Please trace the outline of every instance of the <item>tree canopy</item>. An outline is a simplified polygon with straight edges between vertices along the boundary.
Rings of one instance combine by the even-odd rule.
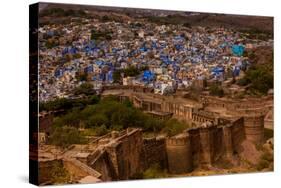
[[[100,100],[98,96],[94,95],[89,95],[89,96],[82,98],[72,99],[62,98],[58,98],[50,101],[44,102],[40,102],[39,107],[39,111],[55,111],[60,110],[67,111],[77,107],[78,108],[83,108],[87,105],[96,104]]]
[[[173,119],[166,121],[160,119],[154,118],[138,109],[134,108],[130,101],[119,102],[113,97],[100,100],[97,104],[87,105],[83,110],[75,108],[63,115],[59,116],[54,119],[54,127],[62,127],[66,126],[70,127],[92,129],[96,130],[99,134],[106,133],[110,130],[120,130],[131,127],[137,127],[141,128],[145,131],[150,132],[159,132],[161,131],[171,136],[176,134],[189,127],[187,124],[180,122],[175,119]]]
[[[69,146],[73,144],[82,144],[86,141],[79,131],[76,129],[72,127],[57,127],[51,135],[49,141],[52,144],[58,146],[64,147],[64,148]]]
[[[273,79],[274,75],[273,76],[274,71],[273,66],[273,53],[272,49],[260,48],[255,51],[251,52],[248,52],[248,55],[252,61],[252,65],[250,67],[245,73],[245,77],[239,80],[238,79],[238,84],[242,86],[248,86],[248,90],[253,94],[259,94],[266,95],[269,89],[273,89],[274,85]]]
[[[74,94],[77,95],[83,94],[86,95],[92,95],[96,93],[93,87],[93,85],[87,82],[80,85],[80,86],[74,89]]]

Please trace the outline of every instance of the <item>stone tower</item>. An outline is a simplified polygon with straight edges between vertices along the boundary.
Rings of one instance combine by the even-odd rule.
[[[173,137],[166,139],[166,146],[168,162],[168,168],[170,173],[174,174],[178,174],[187,173],[192,171],[192,160],[191,149],[189,134],[187,133],[182,133],[184,134],[177,135]]]
[[[226,159],[232,159],[233,155],[233,149],[232,136],[231,127],[228,125],[227,125],[223,127],[223,143],[225,144],[223,144],[225,156]]]
[[[215,127],[213,126],[209,126],[211,127],[202,127],[199,129],[200,139],[200,161],[201,165],[210,165],[213,163],[215,154],[214,147],[214,135]]]
[[[245,116],[244,119],[244,124],[246,139],[256,144],[260,144],[263,142],[264,138],[264,117],[263,115],[259,115],[259,116],[254,115],[252,116]]]

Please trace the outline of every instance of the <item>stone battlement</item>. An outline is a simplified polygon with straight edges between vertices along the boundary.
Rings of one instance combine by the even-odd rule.
[[[125,180],[148,168],[153,164],[160,163],[162,168],[167,168],[171,174],[179,174],[191,172],[194,168],[199,167],[212,165],[218,159],[225,158],[232,159],[235,154],[239,152],[239,148],[245,139],[257,144],[262,144],[264,137],[264,116],[263,112],[272,107],[270,103],[271,98],[263,98],[259,101],[255,99],[243,100],[236,102],[230,99],[207,97],[201,99],[202,105],[194,103],[184,99],[174,98],[167,98],[149,93],[145,95],[141,95],[142,92],[147,92],[145,88],[138,87],[134,88],[127,87],[127,89],[132,89],[133,92],[117,94],[122,102],[125,98],[131,100],[135,107],[150,112],[168,113],[171,113],[173,117],[197,125],[191,128],[187,129],[182,133],[171,137],[143,138],[141,129],[137,128],[131,128],[118,132],[114,131],[98,138],[94,138],[88,145],[72,146],[62,153],[62,159],[66,157],[76,159],[92,168],[100,174],[100,179],[104,181],[115,180]],[[206,110],[206,105],[209,109],[218,107],[231,113],[231,116],[223,116],[219,113]],[[47,115],[42,115],[41,119],[46,119]],[[266,109],[261,109],[263,105]]]
[[[184,134],[177,135],[173,137],[169,138],[166,139],[166,142],[167,146],[180,146],[187,145],[189,142],[189,135],[186,133],[182,133]]]

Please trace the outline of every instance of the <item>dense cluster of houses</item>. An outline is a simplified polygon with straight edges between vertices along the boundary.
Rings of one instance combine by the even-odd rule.
[[[244,35],[225,28],[193,27],[186,27],[182,25],[159,25],[155,23],[138,20],[135,22],[130,21],[122,23],[111,21],[102,21],[98,19],[88,19],[84,18],[78,22],[75,18],[70,23],[64,24],[47,24],[39,28],[39,41],[40,46],[39,67],[40,74],[39,79],[40,101],[46,101],[58,97],[68,97],[73,89],[85,82],[91,82],[96,90],[100,89],[104,85],[120,84],[127,85],[140,85],[154,88],[154,92],[162,94],[167,90],[174,91],[179,88],[188,88],[196,80],[218,80],[222,81],[228,77],[240,75],[240,69],[246,69],[249,63],[248,58],[243,56],[245,49],[252,48],[265,43],[261,41],[248,40]],[[139,74],[128,76],[122,74],[122,71],[131,67],[140,70]],[[121,72],[120,80],[116,81],[114,76],[117,72]]]

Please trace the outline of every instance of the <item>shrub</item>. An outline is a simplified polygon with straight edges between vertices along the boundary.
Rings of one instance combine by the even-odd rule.
[[[261,155],[261,160],[264,160],[269,162],[273,162],[273,154],[272,154],[268,152],[264,152],[262,156]]]
[[[109,122],[108,118],[103,114],[99,114],[101,113],[97,114],[94,114],[90,117],[88,119],[86,124],[88,128],[94,127],[98,127],[102,125],[108,124]]]
[[[144,171],[143,176],[144,179],[160,178],[164,178],[167,177],[167,172],[165,170],[161,169],[159,164],[153,164],[151,167]]]
[[[102,136],[108,133],[109,132],[105,125],[101,125],[101,126],[94,128],[96,134],[94,135],[98,136]]]
[[[92,84],[88,83],[84,83],[82,84],[78,87],[74,89],[74,94],[77,95],[83,94],[87,95],[91,95],[95,94],[95,91]]]
[[[65,148],[73,144],[81,144],[85,143],[85,141],[84,139],[78,130],[78,129],[71,127],[59,127],[55,129],[53,133],[51,133],[49,141],[51,144]]]
[[[165,129],[164,127],[163,132],[167,133],[169,137],[170,136],[173,136],[182,132],[189,127],[187,124],[177,121],[179,120],[173,119],[168,120],[165,124]]]
[[[261,159],[257,165],[256,167],[258,171],[260,171],[264,169],[269,167],[270,163],[268,161]]]
[[[57,161],[55,161],[52,165],[50,169],[50,177],[51,181],[55,184],[64,184],[69,182],[70,180],[70,175],[68,171],[64,168],[62,164],[61,164]]]
[[[217,84],[212,84],[210,87],[210,94],[214,96],[223,97],[224,96],[224,92],[222,88],[222,87]]]

